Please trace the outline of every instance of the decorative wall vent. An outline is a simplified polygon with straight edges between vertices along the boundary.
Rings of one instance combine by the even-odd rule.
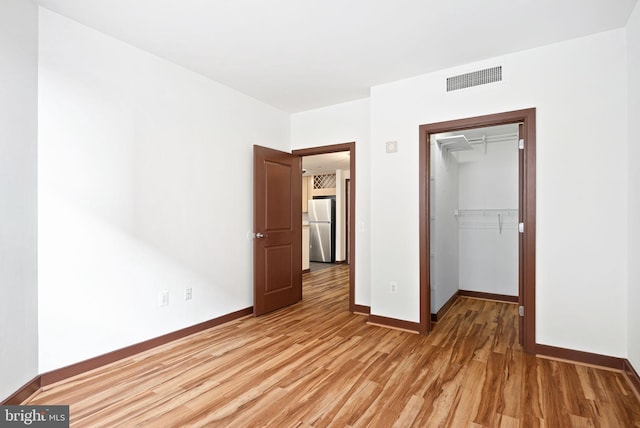
[[[321,175],[314,175],[313,184],[313,189],[321,189],[336,188],[336,174],[323,174]]]
[[[502,81],[502,66],[498,66],[490,68],[447,78],[447,92],[481,85],[495,82]]]

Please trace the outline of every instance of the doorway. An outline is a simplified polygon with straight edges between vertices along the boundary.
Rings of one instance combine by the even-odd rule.
[[[518,178],[518,214],[517,225],[519,229],[517,246],[518,250],[518,303],[520,307],[519,338],[525,352],[535,353],[535,133],[535,108],[523,110],[423,125],[419,126],[420,138],[419,152],[420,220],[420,321],[421,331],[426,334],[431,330],[431,277],[432,273],[431,258],[432,249],[431,238],[432,199],[431,178],[431,145],[436,135],[479,128],[513,124],[518,127],[519,141]]]
[[[349,261],[349,311],[356,312],[355,297],[355,228],[353,224],[355,218],[355,196],[356,192],[355,161],[355,142],[295,150],[291,154],[302,157],[344,152],[349,153],[349,189],[347,198],[344,201],[349,208],[348,213],[342,221],[346,221],[346,235],[344,241],[349,243],[348,247],[345,245],[346,251],[344,259]],[[340,179],[341,183],[345,181]]]

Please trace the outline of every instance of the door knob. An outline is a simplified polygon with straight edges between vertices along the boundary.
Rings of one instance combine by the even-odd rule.
[[[265,238],[269,235],[263,234],[258,232],[258,233],[255,234],[255,237],[258,238]]]

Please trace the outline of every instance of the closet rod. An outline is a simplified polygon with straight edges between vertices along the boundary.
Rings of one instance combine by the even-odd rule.
[[[458,217],[459,216],[490,216],[498,214],[503,214],[507,216],[517,216],[518,212],[518,208],[495,208],[493,209],[458,209],[454,210],[454,216]]]
[[[469,138],[468,141],[471,144],[478,144],[494,142],[501,142],[508,141],[512,139],[518,140],[518,133],[511,133],[509,134],[502,134],[493,136],[485,137],[486,136],[481,137]]]

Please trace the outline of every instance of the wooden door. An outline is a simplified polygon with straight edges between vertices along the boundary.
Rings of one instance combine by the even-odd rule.
[[[301,194],[302,175],[301,170],[301,158],[292,154],[254,145],[254,315],[258,316],[295,303],[302,299],[302,247],[302,227]]]

